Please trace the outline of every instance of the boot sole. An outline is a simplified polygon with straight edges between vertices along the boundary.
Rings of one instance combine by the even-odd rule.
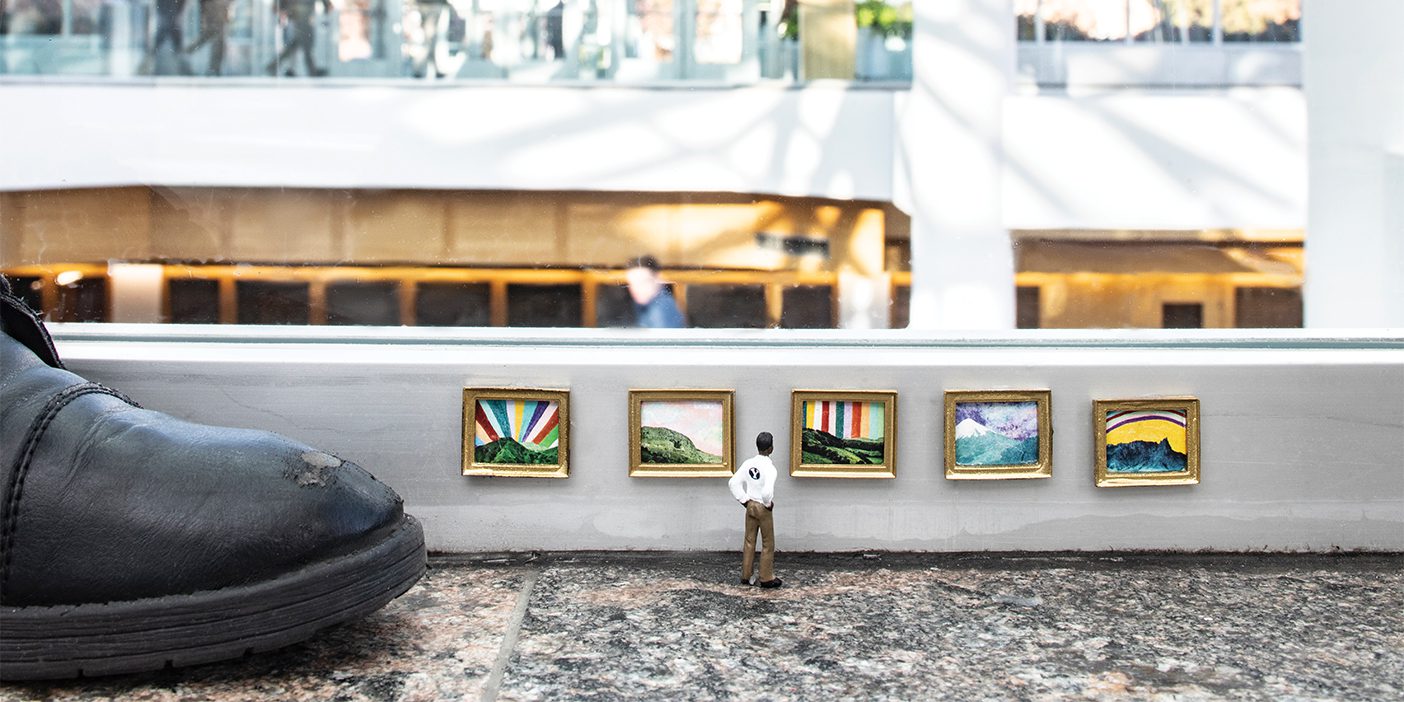
[[[106,603],[63,606],[0,607],[0,678],[7,681],[70,678],[149,671],[226,660],[271,650],[307,639],[320,629],[367,615],[407,591],[426,571],[422,525],[408,515],[382,539],[362,549],[312,564],[270,580],[191,594]]]

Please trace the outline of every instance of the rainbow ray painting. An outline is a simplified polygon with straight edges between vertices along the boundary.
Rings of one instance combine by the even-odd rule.
[[[567,391],[491,389],[465,389],[464,406],[464,475],[537,477],[567,477],[566,450],[569,424],[567,415],[568,395]]]
[[[1193,398],[1163,398],[1150,400],[1095,401],[1094,405],[1095,435],[1098,446],[1096,482],[1098,486],[1109,487],[1156,484],[1197,484],[1199,480],[1199,401]]]
[[[557,448],[559,441],[558,403],[548,401],[490,399],[476,401],[474,450],[477,462],[501,464],[553,464],[557,462]]]
[[[1186,448],[1186,412],[1182,410],[1123,410],[1106,412],[1106,427],[1107,470],[1112,473],[1161,473],[1186,471],[1188,463]]]

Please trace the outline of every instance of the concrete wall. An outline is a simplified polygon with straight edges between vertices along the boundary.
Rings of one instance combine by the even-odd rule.
[[[1402,550],[1404,542],[1404,339],[1328,341],[1301,336],[1200,338],[1175,345],[1168,336],[1073,332],[975,344],[948,337],[767,334],[737,335],[719,342],[703,335],[460,333],[413,330],[147,328],[107,325],[59,328],[59,349],[74,370],[127,392],[146,406],[202,421],[275,429],[360,462],[405,495],[409,511],[424,519],[431,549],[447,551],[554,549],[732,549],[739,539],[741,515],[721,479],[641,479],[627,477],[627,393],[630,388],[685,387],[736,388],[736,436],[742,445],[762,429],[777,435],[776,457],[788,457],[790,390],[798,388],[892,389],[899,392],[896,480],[779,479],[776,528],[783,550],[1150,549]],[[467,384],[570,388],[572,473],[568,480],[465,478],[459,474],[461,389]],[[1054,473],[1052,479],[971,483],[942,478],[942,389],[1051,388]],[[1191,394],[1202,401],[1202,484],[1190,487],[1097,489],[1093,483],[1091,400]]]
[[[1404,23],[1404,4],[1395,0],[1363,0],[1350,3],[1314,3],[1311,8],[1304,77],[1308,90],[1310,122],[1310,209],[1308,254],[1311,262],[1305,288],[1308,326],[1319,327],[1404,327],[1404,234],[1404,80],[1378,80],[1378,76],[1399,76],[1404,70],[1404,44],[1398,40],[1397,28]]]
[[[899,115],[911,115],[909,92],[820,84],[802,87],[656,88],[484,85],[268,85],[255,82],[183,83],[120,85],[0,83],[0,104],[26,106],[5,114],[6,133],[26,136],[0,140],[0,163],[25,165],[0,170],[0,191],[124,185],[342,188],[406,188],[751,193],[892,201],[909,213],[917,207],[896,149]],[[1073,97],[1063,94],[1010,96],[1004,106],[1003,218],[1007,228],[1301,228],[1305,227],[1306,119],[1302,92],[1289,87],[1157,93],[1131,90]],[[899,157],[923,160],[960,158],[958,153],[917,148]],[[933,126],[916,122],[905,127],[911,136]],[[959,161],[941,167],[960,173]]]

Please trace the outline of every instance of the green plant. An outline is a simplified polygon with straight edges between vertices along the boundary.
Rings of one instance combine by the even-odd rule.
[[[883,0],[861,0],[855,5],[857,24],[859,28],[871,29],[883,37],[899,37],[910,40],[913,30],[913,6],[911,2],[901,2],[895,6]]]

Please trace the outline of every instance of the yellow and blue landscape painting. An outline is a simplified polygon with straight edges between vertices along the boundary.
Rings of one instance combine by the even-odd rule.
[[[1187,451],[1186,410],[1127,410],[1106,412],[1106,465],[1108,473],[1165,473],[1186,471],[1188,467]]]
[[[1038,403],[1034,401],[1021,402],[960,402],[955,405],[955,464],[968,466],[1025,465],[1037,463],[1039,458],[1039,438]]]
[[[542,465],[558,463],[559,432],[560,434],[558,402],[548,401],[493,399],[478,399],[475,404],[475,421],[474,456],[477,463],[508,465]]]
[[[880,401],[804,401],[801,439],[802,463],[826,465],[883,465],[885,453],[885,404]]]
[[[640,463],[652,465],[677,465],[722,464],[725,450],[725,407],[721,400],[662,400],[642,402],[640,406]]]

